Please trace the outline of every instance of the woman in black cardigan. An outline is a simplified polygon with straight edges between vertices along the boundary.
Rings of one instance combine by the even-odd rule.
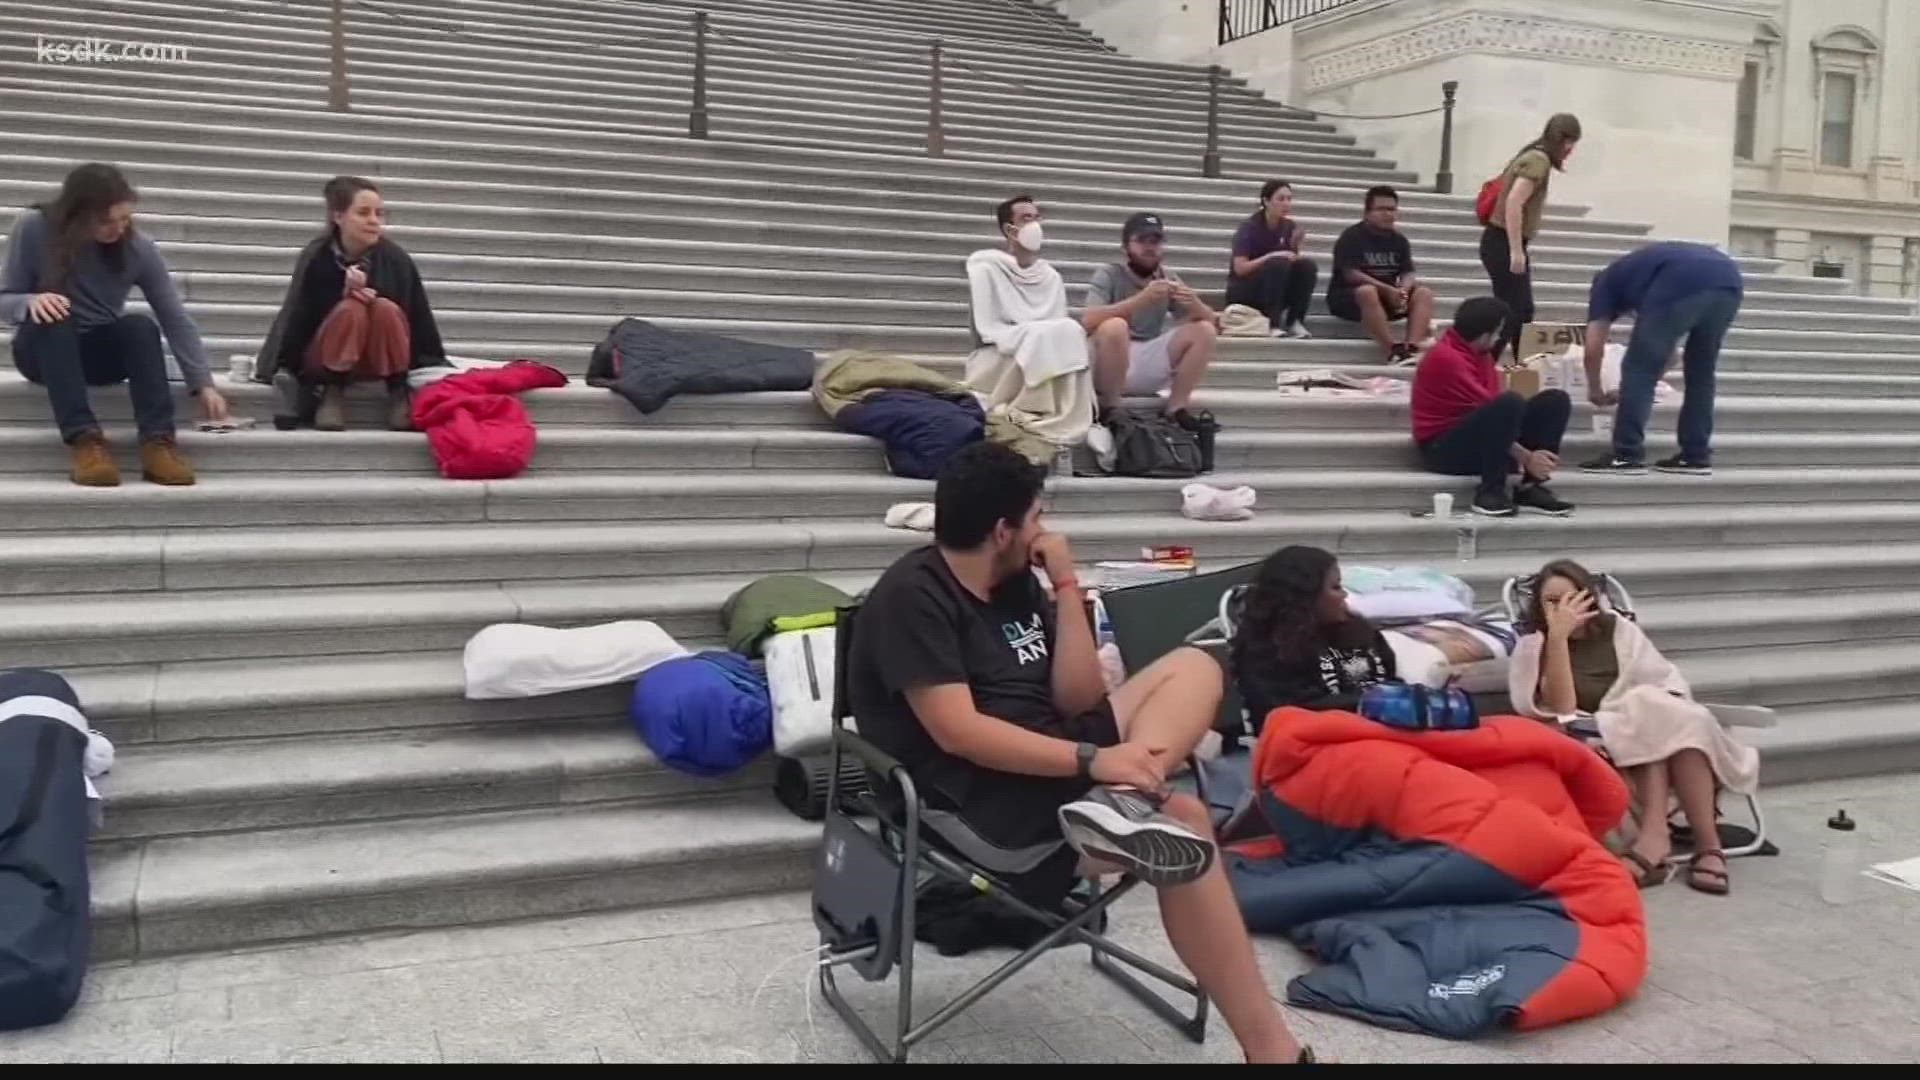
[[[261,352],[257,376],[281,389],[284,411],[275,424],[288,429],[310,415],[315,429],[337,431],[345,428],[345,394],[350,383],[379,381],[388,386],[390,429],[412,430],[407,373],[414,368],[446,364],[444,349],[421,278],[410,256],[386,235],[385,209],[377,186],[364,178],[340,176],[325,184],[329,229],[307,245],[297,260],[283,305]]]

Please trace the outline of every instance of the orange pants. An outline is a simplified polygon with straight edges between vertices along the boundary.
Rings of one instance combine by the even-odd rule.
[[[385,381],[406,374],[411,364],[410,332],[406,313],[392,301],[381,296],[368,304],[350,297],[343,298],[325,318],[305,352],[304,377],[321,382]]]

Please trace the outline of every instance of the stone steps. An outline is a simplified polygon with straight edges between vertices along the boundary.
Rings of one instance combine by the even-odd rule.
[[[545,358],[575,373],[616,314],[814,348],[873,344],[954,372],[966,348],[961,259],[993,241],[992,204],[1027,189],[1046,204],[1050,258],[1075,287],[1115,252],[1118,220],[1142,207],[1168,215],[1175,266],[1203,290],[1223,287],[1226,237],[1253,205],[1254,179],[1288,176],[1317,253],[1358,213],[1359,186],[1411,174],[1324,121],[1225,83],[1221,130],[1228,180],[1197,176],[1205,72],[1120,58],[1057,13],[1015,0],[710,0],[712,140],[685,138],[690,4],[405,0],[348,6],[355,115],[326,114],[325,3],[225,3],[218,19],[184,0],[16,1],[0,14],[0,199],[40,199],[75,160],[120,161],[144,193],[139,222],[170,259],[217,362],[258,344],[296,251],[319,227],[318,183],[336,172],[378,177],[457,356]],[[714,642],[723,598],[755,576],[794,570],[857,589],[922,536],[884,529],[879,510],[929,486],[884,476],[874,443],[834,431],[804,393],[684,398],[646,418],[611,393],[578,385],[526,396],[542,438],[534,469],[516,482],[460,485],[436,479],[421,437],[376,430],[381,394],[353,395],[354,431],[183,436],[204,477],[195,490],[84,492],[66,486],[42,391],[0,372],[0,662],[53,662],[70,671],[94,720],[122,744],[94,872],[100,952],[125,956],[554,914],[801,886],[817,833],[771,803],[765,762],[718,783],[671,774],[630,734],[624,686],[506,703],[465,701],[459,648],[478,627],[509,620],[568,625],[651,617],[692,648]],[[1341,327],[1314,341],[1228,340],[1201,402],[1223,418],[1220,484],[1246,478],[1262,490],[1261,517],[1231,526],[1180,519],[1172,482],[1078,479],[1053,484],[1053,518],[1085,561],[1133,557],[1147,543],[1193,543],[1210,566],[1260,558],[1282,543],[1318,543],[1353,563],[1430,562],[1463,574],[1489,600],[1505,577],[1568,554],[1623,576],[1651,630],[1705,697],[1779,706],[1781,726],[1759,734],[1769,782],[1920,766],[1909,703],[1920,682],[1918,349],[1905,305],[1850,295],[1852,283],[1780,274],[1777,260],[1745,260],[1749,298],[1722,365],[1716,478],[1564,478],[1576,517],[1480,523],[1478,560],[1456,563],[1451,530],[1406,513],[1457,483],[1409,469],[1404,402],[1291,397],[1271,389],[1276,373],[1313,367],[1402,378]],[[1647,230],[1556,203],[1537,253],[1542,318],[1579,320],[1590,275]],[[1403,223],[1443,304],[1484,291],[1469,193],[1439,196],[1405,182]],[[36,65],[22,41],[78,27],[90,35],[188,43],[189,66]],[[945,40],[948,157],[924,156],[926,44]],[[222,379],[242,415],[267,416],[272,392]],[[125,393],[95,394],[102,417],[125,439]],[[1582,404],[1566,455],[1596,451]],[[1671,402],[1656,411],[1656,449],[1670,442]]]

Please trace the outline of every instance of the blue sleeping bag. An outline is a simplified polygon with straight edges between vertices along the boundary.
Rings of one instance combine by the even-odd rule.
[[[683,772],[707,778],[737,771],[770,748],[772,741],[772,709],[766,677],[751,661],[733,652],[713,651],[667,661],[645,671],[635,683],[629,713],[637,734],[664,764]]]
[[[879,439],[885,444],[888,469],[895,476],[918,479],[934,479],[951,454],[984,437],[984,416],[978,401],[970,395],[949,398],[910,388],[877,391],[841,409],[833,418],[841,429]]]
[[[54,1023],[65,1016],[78,999],[90,956],[90,881],[85,849],[91,819],[83,761],[87,745],[86,725],[71,685],[53,672],[22,670],[0,671],[0,1032]]]

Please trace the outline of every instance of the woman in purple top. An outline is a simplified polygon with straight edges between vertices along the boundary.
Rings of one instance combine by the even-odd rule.
[[[1305,233],[1300,224],[1289,217],[1293,196],[1291,184],[1282,180],[1268,180],[1261,190],[1261,208],[1239,226],[1234,236],[1226,298],[1228,305],[1239,304],[1258,309],[1271,321],[1274,335],[1303,339],[1312,337],[1303,323],[1314,294],[1318,275],[1317,263],[1301,254]]]

